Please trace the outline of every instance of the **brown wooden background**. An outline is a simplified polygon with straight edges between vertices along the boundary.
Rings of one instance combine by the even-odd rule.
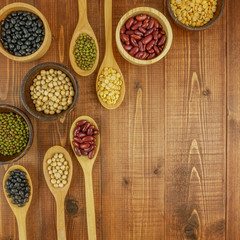
[[[70,148],[68,131],[73,120],[80,115],[89,115],[95,119],[101,130],[101,149],[94,167],[94,190],[98,239],[111,240],[170,240],[177,239],[238,240],[240,233],[240,165],[238,156],[240,145],[240,79],[239,75],[240,31],[239,18],[240,0],[227,0],[224,13],[216,25],[203,32],[187,32],[177,27],[170,18],[166,6],[166,0],[113,0],[113,32],[122,15],[128,10],[137,6],[148,6],[153,7],[164,13],[170,20],[173,30],[174,38],[171,50],[165,58],[155,65],[146,67],[138,67],[130,64],[121,57],[114,42],[114,54],[124,75],[126,83],[126,94],[124,102],[118,110],[110,111],[102,108],[95,93],[95,83],[97,72],[88,77],[78,77],[80,89],[80,97],[76,108],[63,123],[59,121],[48,123],[31,118],[35,132],[34,142],[30,151],[19,163],[27,168],[33,180],[34,194],[27,221],[28,240],[56,240],[56,213],[54,199],[47,187],[43,176],[42,165],[43,156],[48,148],[56,144],[64,146],[72,154],[74,167],[73,178],[66,201],[66,226],[68,239],[87,239],[87,233],[83,173]],[[70,67],[68,55],[70,40],[78,19],[77,0],[25,0],[25,2],[35,5],[46,17],[49,22],[53,35],[52,45],[46,55],[38,61],[27,64],[15,63],[0,55],[0,102],[14,105],[23,109],[20,99],[20,86],[24,76],[36,64],[49,61],[58,62]],[[105,47],[104,32],[103,0],[88,0],[88,16],[100,45],[100,64],[103,57]],[[13,214],[4,198],[3,191],[0,191],[0,240],[18,239],[17,225]],[[0,8],[15,0],[0,0]],[[0,167],[0,182],[8,166]]]

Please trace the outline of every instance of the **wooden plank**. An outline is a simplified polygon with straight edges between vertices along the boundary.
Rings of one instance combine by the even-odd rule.
[[[113,44],[115,57],[124,75],[126,86],[126,92],[125,99],[119,109],[112,111],[108,111],[102,109],[102,146],[101,150],[102,166],[102,223],[103,239],[120,239],[129,240],[150,239],[155,240],[164,239],[164,64],[164,60],[152,66],[146,67],[140,67],[130,64],[123,59],[118,52],[114,40]],[[165,8],[162,1],[152,1],[135,0],[133,1],[113,1],[113,32],[115,32],[116,27],[122,15],[131,9],[137,6],[148,6],[153,7],[161,11]]]
[[[172,47],[166,61],[165,76],[165,90],[166,94],[165,103],[166,114],[165,119],[165,194],[165,239],[225,239],[225,133],[226,129],[225,112],[226,91],[225,86],[226,65],[225,58],[225,25],[226,19],[224,15],[215,26],[203,32],[186,32],[173,25],[174,39]]]
[[[240,79],[239,72],[240,32],[240,28],[237,19],[239,19],[239,12],[240,2],[236,0],[232,0],[227,2],[227,73],[227,109],[228,113],[227,124],[228,128],[227,129],[228,136],[227,137],[227,196],[227,212],[226,239],[230,240],[234,240],[239,238],[240,232],[240,212],[239,208],[240,204],[240,170],[239,155],[240,143],[239,139],[240,133],[239,123],[240,113],[240,84],[239,86]]]

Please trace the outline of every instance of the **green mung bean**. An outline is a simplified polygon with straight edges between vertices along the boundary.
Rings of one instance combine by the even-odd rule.
[[[76,41],[76,43],[74,49],[74,54],[76,61],[77,65],[83,70],[91,70],[95,62],[96,58],[96,46],[94,41],[88,34],[84,33],[82,35],[81,33]]]
[[[26,146],[29,139],[29,129],[27,124],[25,120],[20,116],[16,114],[12,113],[0,113],[0,154],[4,155],[5,156],[13,155],[22,151]]]

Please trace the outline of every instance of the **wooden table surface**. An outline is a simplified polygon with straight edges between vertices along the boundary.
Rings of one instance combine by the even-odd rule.
[[[115,40],[113,44],[115,57],[124,75],[126,83],[126,96],[120,108],[110,111],[101,107],[95,92],[96,71],[89,77],[77,77],[80,88],[80,95],[77,106],[64,121],[46,122],[31,118],[34,128],[34,143],[27,155],[19,161],[31,173],[34,189],[33,200],[29,210],[27,221],[28,240],[56,240],[56,208],[54,199],[46,185],[43,174],[42,163],[44,155],[48,148],[54,145],[62,145],[71,153],[74,167],[72,182],[65,203],[67,239],[87,239],[87,231],[83,173],[70,147],[68,132],[71,124],[78,115],[89,115],[95,119],[101,129],[101,150],[94,166],[93,175],[97,230],[97,239],[112,240],[167,240],[179,239],[238,240],[240,233],[240,165],[239,161],[240,135],[240,74],[239,70],[240,36],[239,14],[240,0],[227,0],[223,15],[214,27],[202,32],[186,32],[175,25],[167,11],[165,0],[113,0],[113,33],[121,16],[127,11],[137,6],[151,6],[164,13],[172,25],[174,38],[171,49],[165,58],[153,66],[139,67],[130,64],[122,58],[117,50]],[[71,68],[68,55],[70,40],[78,19],[77,0],[24,0],[34,5],[46,16],[53,34],[52,44],[46,55],[39,60],[31,63],[17,63],[0,56],[0,103],[12,104],[23,109],[20,99],[20,87],[25,74],[34,66],[40,63],[51,61],[61,63]],[[95,31],[100,47],[100,64],[103,58],[105,46],[103,6],[104,0],[88,0],[88,13],[89,21]],[[18,240],[18,234],[16,220],[4,197],[3,191],[0,191],[0,240]],[[0,182],[9,166],[0,166]],[[15,0],[0,0],[1,8]]]

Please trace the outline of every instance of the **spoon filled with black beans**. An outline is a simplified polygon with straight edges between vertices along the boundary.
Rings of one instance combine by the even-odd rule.
[[[19,240],[23,240],[27,239],[26,228],[26,218],[27,212],[31,202],[32,198],[33,191],[32,182],[29,174],[25,168],[19,165],[14,165],[8,169],[4,177],[3,182],[4,194],[8,203],[16,217],[18,225],[19,236]]]
[[[14,11],[8,15],[5,19],[1,21],[1,42],[5,50],[6,50],[11,54],[15,56],[21,57],[30,55],[36,52],[41,46],[44,40],[45,32],[44,25],[42,21],[38,16],[31,12],[25,11]]]

